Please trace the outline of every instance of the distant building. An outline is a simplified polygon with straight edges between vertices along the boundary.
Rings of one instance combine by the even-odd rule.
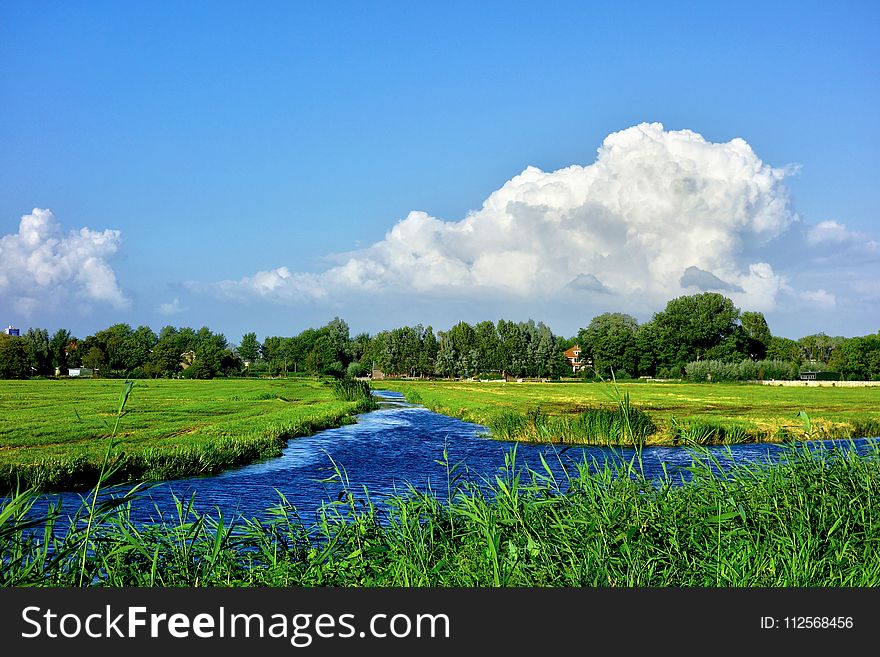
[[[574,345],[563,353],[572,369],[574,374],[592,364],[591,360],[582,358],[580,345]]]
[[[68,376],[73,377],[89,377],[93,376],[94,371],[92,368],[82,367],[76,368],[68,368]]]
[[[9,325],[4,331],[5,334],[11,336],[20,336],[20,329],[16,328],[11,325]]]
[[[800,373],[799,378],[803,381],[835,381],[840,380],[841,377],[839,372],[827,371],[805,371]]]

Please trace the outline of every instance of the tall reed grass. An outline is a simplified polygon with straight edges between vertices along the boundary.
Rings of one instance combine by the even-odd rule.
[[[537,408],[522,413],[511,411],[501,413],[490,418],[486,423],[492,437],[501,440],[515,440],[531,442],[551,442],[567,444],[598,445],[643,445],[647,436],[653,434],[657,429],[653,421],[646,413],[630,404],[629,397],[626,393],[614,405],[590,407],[576,414],[550,415]]]

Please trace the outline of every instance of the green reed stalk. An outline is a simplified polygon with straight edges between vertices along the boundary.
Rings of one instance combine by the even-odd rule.
[[[83,542],[80,573],[78,585],[82,587],[85,574],[87,559],[86,559],[98,495],[102,485],[113,472],[114,468],[108,466],[112,449],[115,444],[115,438],[120,420],[124,413],[124,409],[134,385],[134,381],[126,380],[121,393],[112,432],[109,438],[106,451],[102,461],[98,481],[93,489],[91,506],[89,510],[87,524]]]

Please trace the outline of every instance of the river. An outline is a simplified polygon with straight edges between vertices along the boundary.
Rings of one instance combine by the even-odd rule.
[[[279,502],[279,492],[294,506],[305,525],[313,523],[322,504],[337,500],[344,489],[341,479],[347,479],[347,488],[362,500],[366,488],[373,503],[381,507],[390,495],[405,493],[410,485],[423,492],[429,488],[438,496],[445,499],[450,468],[464,480],[479,484],[501,473],[515,446],[515,469],[526,467],[546,475],[545,462],[559,482],[566,482],[566,470],[576,474],[578,464],[589,463],[594,467],[635,461],[634,449],[516,443],[487,439],[484,427],[431,412],[422,406],[406,403],[402,394],[388,391],[374,391],[380,400],[380,409],[359,415],[356,423],[290,440],[280,456],[233,469],[211,476],[188,478],[159,483],[141,494],[132,507],[132,518],[145,522],[157,521],[159,510],[166,520],[174,517],[174,497],[188,499],[194,495],[194,509],[216,515],[218,509],[226,516],[265,517],[266,509]],[[695,458],[692,451],[685,448],[647,447],[642,450],[641,465],[647,477],[658,479],[666,473],[675,480],[687,480]],[[748,444],[708,448],[723,468],[735,462],[779,459],[786,447],[775,444]],[[51,500],[62,499],[62,510],[73,511],[81,502],[80,493],[48,494],[32,511],[38,513]],[[863,454],[880,441],[876,438],[862,438],[851,441],[816,441],[811,447],[850,445]],[[444,449],[448,455],[448,466],[443,463]]]

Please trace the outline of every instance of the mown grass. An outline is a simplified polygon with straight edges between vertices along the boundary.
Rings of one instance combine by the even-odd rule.
[[[277,380],[244,379],[226,380],[140,380],[135,383],[124,411],[126,418],[116,437],[117,446],[112,459],[116,481],[154,480],[213,473],[258,459],[279,455],[288,438],[304,435],[352,421],[351,414],[370,409],[373,403],[362,395],[339,399],[330,380],[307,379]],[[0,491],[32,487],[39,490],[86,489],[97,482],[120,390],[120,380],[73,380],[0,381]]]
[[[656,430],[645,434],[645,445],[682,445],[684,432],[702,444],[753,442],[784,442],[792,440],[864,437],[880,436],[880,387],[776,387],[747,384],[703,384],[646,382],[618,383],[613,386],[601,383],[521,383],[438,381],[405,381],[383,380],[380,387],[401,392],[411,401],[425,404],[430,410],[488,426],[498,438],[531,441],[588,444],[605,444],[602,431],[587,425],[584,414],[596,413],[599,408],[613,414],[621,395],[629,395],[632,407],[646,414]],[[800,412],[809,412],[812,421],[809,431],[805,431]]]
[[[91,511],[87,503],[67,517],[58,508],[36,526],[28,526],[27,509],[35,498],[25,493],[5,503],[0,511],[0,586],[397,586],[492,587],[515,586],[616,587],[856,587],[880,585],[880,481],[880,455],[876,449],[863,458],[846,451],[815,453],[795,443],[777,465],[742,465],[719,476],[707,452],[698,453],[690,481],[648,480],[640,475],[637,463],[594,471],[585,463],[563,481],[551,473],[519,469],[512,450],[495,478],[481,486],[461,480],[455,466],[447,466],[450,499],[442,501],[430,492],[411,490],[380,508],[371,503],[367,491],[352,491],[338,472],[339,499],[323,508],[316,525],[305,526],[283,497],[264,520],[196,514],[190,500],[178,500],[173,514],[154,524],[135,524],[130,515],[131,496],[124,495]]]

